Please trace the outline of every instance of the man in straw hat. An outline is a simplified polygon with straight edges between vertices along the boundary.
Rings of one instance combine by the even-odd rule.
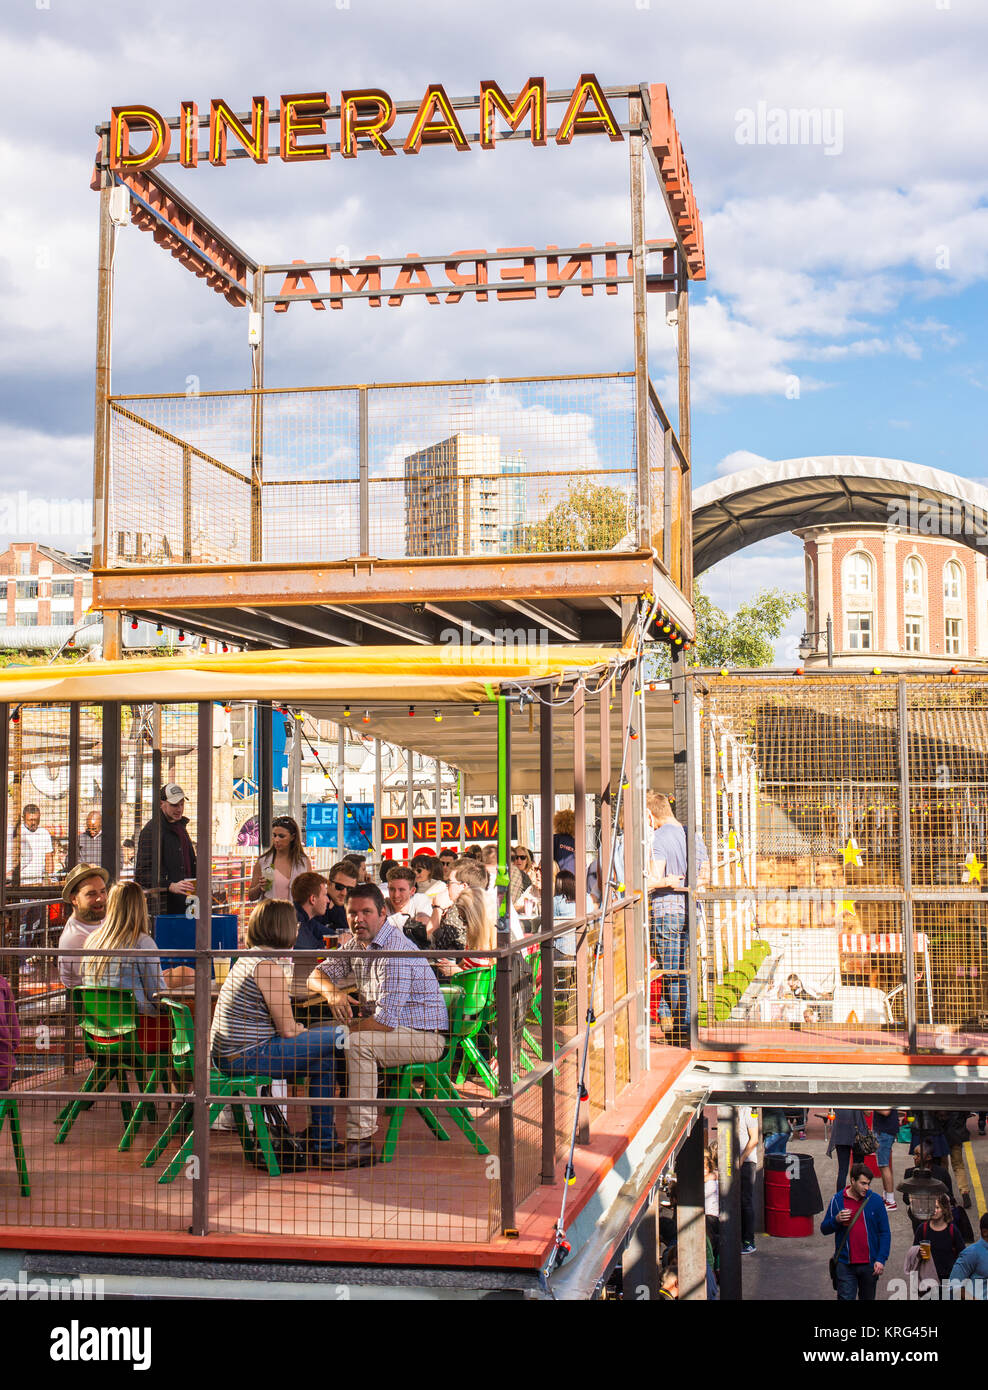
[[[65,879],[62,890],[62,900],[71,906],[72,912],[60,936],[59,945],[62,949],[82,947],[91,933],[102,924],[106,913],[109,876],[106,870],[93,864],[81,863],[72,868]],[[58,965],[60,978],[68,990],[81,984],[81,956],[60,955]]]

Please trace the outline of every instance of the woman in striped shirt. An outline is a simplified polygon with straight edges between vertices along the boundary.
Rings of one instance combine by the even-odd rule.
[[[343,1073],[342,1030],[334,1026],[306,1029],[294,1019],[289,989],[292,967],[290,953],[299,929],[293,905],[279,900],[267,900],[254,909],[248,922],[247,947],[262,954],[238,957],[219,993],[210,1035],[211,1057],[219,1070],[231,1076],[261,1075],[298,1081],[308,1079],[310,1097],[333,1097]],[[332,1106],[313,1106],[311,1127],[300,1137],[307,1148],[309,1162],[318,1166],[320,1156],[337,1152]]]

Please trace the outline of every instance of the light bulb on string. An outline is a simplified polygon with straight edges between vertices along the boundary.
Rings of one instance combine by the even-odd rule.
[[[434,721],[438,723],[443,721],[443,716],[440,710],[436,709],[434,712]]]

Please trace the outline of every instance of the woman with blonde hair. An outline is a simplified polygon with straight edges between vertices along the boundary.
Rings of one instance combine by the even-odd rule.
[[[300,830],[296,821],[291,816],[279,816],[272,821],[272,845],[260,855],[255,863],[247,897],[249,901],[274,900],[291,901],[291,885],[300,874],[311,871],[311,861],[304,851]]]
[[[170,1050],[170,1020],[162,1014],[157,997],[166,987],[166,979],[162,971],[156,945],[150,934],[146,899],[143,889],[135,882],[119,882],[110,889],[105,919],[87,938],[86,946],[89,951],[140,950],[147,953],[142,957],[85,956],[82,967],[82,983],[87,988],[129,989],[134,993],[138,1017],[138,1044],[145,1053],[159,1055]]]
[[[490,897],[483,884],[485,874],[483,869],[470,860],[460,860],[453,866],[447,886],[452,905],[444,911],[430,945],[439,949],[480,952],[494,949],[496,936],[494,916]],[[450,975],[462,970],[485,968],[493,964],[491,958],[467,956],[437,963],[439,974]]]

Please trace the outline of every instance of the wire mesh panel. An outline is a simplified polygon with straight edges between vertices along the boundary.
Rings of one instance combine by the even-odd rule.
[[[634,530],[635,503],[633,379],[625,377],[567,379],[515,380],[374,388],[369,394],[369,457],[371,500],[371,552],[384,556],[435,556],[605,550]]]
[[[366,553],[386,557],[606,551],[635,536],[637,511],[633,374],[597,376],[208,393],[155,397],[120,397],[112,400],[108,562],[112,565],[339,560]],[[662,517],[662,458],[650,472],[656,492],[645,503],[659,535]],[[662,454],[661,429],[655,447]]]
[[[707,678],[696,751],[699,820],[710,854],[709,883],[699,891],[700,1023],[707,1042],[759,1042],[785,1032],[788,1045],[818,1049],[849,1045],[868,1050],[914,1045],[948,1052],[984,1046],[988,1007],[985,985],[985,920],[982,901],[988,806],[988,763],[985,758],[988,685],[980,678],[848,677]],[[909,989],[914,1000],[910,1040]]]
[[[141,398],[128,404],[110,403],[110,479],[106,555],[110,566],[237,563],[251,559],[251,432],[250,401],[238,394],[223,397],[193,395],[155,399]]]
[[[700,892],[701,1023],[708,1041],[750,1041],[786,1034],[787,1045],[883,1047],[904,1042],[904,943],[900,902],[876,900],[876,893],[900,887],[899,838],[894,812],[899,786],[897,695],[896,684],[879,680],[713,678],[704,701],[699,733],[701,825],[710,860],[708,886]]]
[[[664,507],[665,499],[665,432],[656,403],[650,396],[648,418],[649,496],[649,520],[650,544],[659,556],[663,556],[663,540],[665,529]]]

